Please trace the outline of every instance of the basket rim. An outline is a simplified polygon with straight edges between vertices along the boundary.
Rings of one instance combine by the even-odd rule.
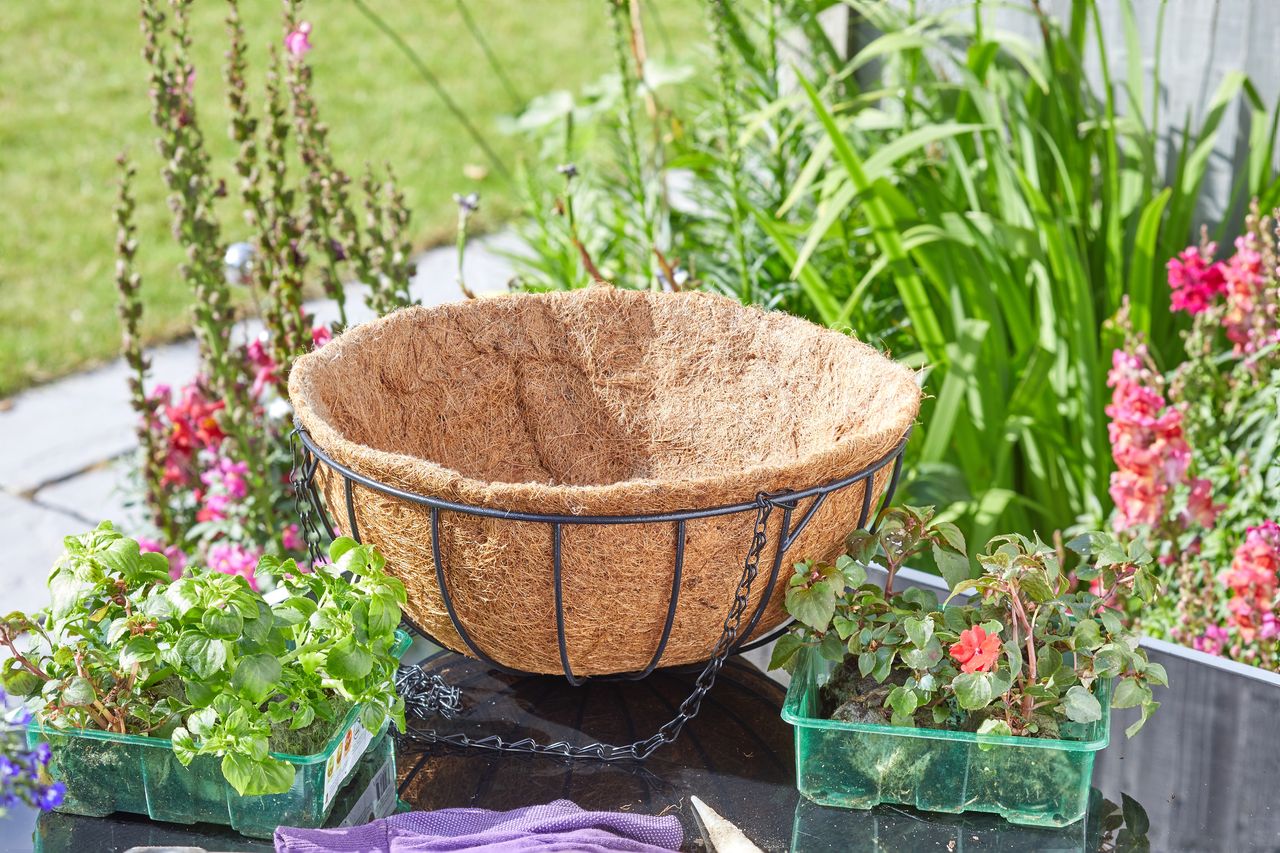
[[[359,474],[411,493],[427,494],[465,505],[520,512],[539,512],[563,508],[565,516],[653,514],[691,506],[747,504],[759,493],[811,487],[815,482],[794,483],[798,470],[818,468],[831,473],[815,479],[824,482],[869,465],[893,450],[870,453],[868,447],[894,448],[911,432],[923,396],[914,371],[852,337],[782,312],[770,312],[715,294],[700,292],[652,292],[596,287],[547,293],[514,293],[429,307],[411,306],[349,329],[322,348],[298,358],[291,372],[289,385],[296,423],[307,431],[315,445]],[[312,385],[315,374],[340,356],[344,346],[365,347],[387,328],[421,317],[485,310],[493,304],[521,300],[580,300],[597,298],[606,291],[610,298],[642,300],[716,300],[759,318],[775,314],[813,334],[835,337],[854,357],[880,359],[885,372],[877,381],[894,385],[904,404],[880,428],[861,431],[786,461],[747,465],[725,473],[703,473],[678,480],[639,478],[592,484],[541,483],[534,481],[484,481],[433,460],[393,450],[380,450],[353,440],[333,426]],[[415,469],[411,479],[393,469],[405,466]]]

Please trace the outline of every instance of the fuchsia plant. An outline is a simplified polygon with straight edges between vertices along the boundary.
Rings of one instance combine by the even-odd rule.
[[[1122,537],[1141,542],[1157,555],[1164,595],[1156,604],[1131,613],[1146,631],[1192,645],[1195,649],[1271,668],[1280,665],[1280,472],[1276,451],[1280,446],[1280,257],[1274,221],[1253,210],[1230,258],[1214,260],[1216,245],[1207,241],[1167,262],[1171,309],[1192,316],[1180,363],[1163,373],[1142,341],[1133,337],[1113,355],[1109,432],[1116,469],[1109,488],[1116,507],[1111,524]]]

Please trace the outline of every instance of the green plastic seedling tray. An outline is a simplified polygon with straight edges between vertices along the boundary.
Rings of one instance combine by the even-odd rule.
[[[1102,719],[1091,724],[1064,723],[1059,739],[982,735],[964,732],[843,722],[819,718],[819,689],[830,676],[836,664],[806,649],[799,659],[781,715],[794,727],[798,789],[804,797],[821,805],[865,810],[884,803],[903,804],[927,811],[950,813],[975,811],[995,813],[1016,824],[1057,827],[1070,825],[1086,816],[1095,754],[1108,745],[1110,736],[1110,680],[1097,681],[1094,692],[1102,706]]]
[[[287,793],[259,796],[240,796],[223,777],[218,756],[198,756],[185,768],[174,756],[169,739],[112,733],[87,729],[60,729],[33,724],[27,728],[28,746],[47,741],[53,749],[49,772],[68,787],[59,811],[90,816],[103,816],[117,812],[144,814],[154,820],[184,824],[207,823],[228,825],[243,835],[270,839],[278,826],[322,827],[331,812],[337,794],[353,777],[364,756],[380,763],[395,754],[386,720],[377,732],[369,732],[359,722],[361,706],[352,707],[323,751],[307,756],[278,753],[272,755],[295,766],[295,781]],[[398,631],[394,653],[399,658],[412,642],[408,634]],[[74,768],[73,772],[63,772],[64,763]]]

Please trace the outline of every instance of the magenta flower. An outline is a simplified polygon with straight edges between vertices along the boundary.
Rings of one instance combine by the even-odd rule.
[[[327,344],[333,338],[332,331],[326,326],[316,326],[312,331],[313,345],[317,350]]]
[[[281,541],[283,548],[287,551],[297,552],[305,550],[306,545],[301,535],[297,524],[289,524],[283,532]]]
[[[211,546],[208,553],[208,568],[230,575],[239,575],[245,578],[252,589],[257,590],[258,588],[255,572],[258,560],[261,556],[261,550],[219,541]]]
[[[300,58],[313,48],[308,38],[312,28],[309,22],[304,21],[299,24],[297,28],[285,37],[285,48],[294,58]]]
[[[1180,310],[1195,315],[1207,310],[1217,296],[1225,292],[1226,284],[1223,264],[1211,261],[1216,246],[1210,243],[1203,252],[1199,247],[1189,247],[1167,263],[1168,281],[1171,291],[1171,310]]]
[[[1193,639],[1193,647],[1199,651],[1214,655],[1221,655],[1228,642],[1229,636],[1228,631],[1220,626],[1208,625],[1203,634]]]

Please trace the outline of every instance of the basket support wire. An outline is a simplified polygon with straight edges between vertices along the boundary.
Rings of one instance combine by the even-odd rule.
[[[862,503],[856,529],[865,528],[870,517],[875,475],[892,462],[892,473],[879,508],[888,507],[899,481],[908,434],[884,457],[843,479],[797,491],[761,492],[749,503],[665,513],[606,516],[573,516],[519,512],[468,505],[404,491],[365,476],[333,460],[299,426],[291,436],[295,460],[293,482],[295,504],[313,562],[323,560],[320,525],[331,539],[336,533],[328,517],[315,476],[321,462],[343,478],[343,494],[350,536],[360,542],[353,495],[355,484],[429,508],[434,570],[444,606],[461,640],[475,657],[497,670],[514,675],[527,674],[497,662],[474,641],[458,615],[447,584],[440,543],[442,510],[522,522],[546,523],[551,527],[551,556],[558,650],[565,677],[576,687],[589,679],[573,674],[566,638],[563,587],[563,525],[568,524],[675,523],[675,540],[672,584],[663,630],[653,656],[644,669],[609,677],[636,680],[646,677],[658,666],[670,636],[679,600],[683,571],[686,524],[688,520],[747,512],[756,515],[752,535],[740,577],[720,635],[675,717],[646,739],[620,746],[596,743],[578,747],[563,741],[546,744],[527,738],[511,741],[495,735],[477,738],[411,727],[405,736],[430,743],[608,761],[645,758],[662,745],[674,741],[686,723],[697,715],[702,701],[729,656],[768,643],[787,627],[744,645],[738,641],[751,636],[767,608],[786,553],[831,492],[861,483]],[[424,679],[413,675],[414,668],[403,668],[396,682],[411,709],[457,709],[459,693],[439,679]],[[777,545],[760,601],[743,624],[753,585],[759,574],[759,561],[767,545],[769,519],[774,508],[782,510]],[[792,519],[802,500],[812,497],[812,501],[793,526]],[[417,633],[443,646],[409,619],[404,620]]]

